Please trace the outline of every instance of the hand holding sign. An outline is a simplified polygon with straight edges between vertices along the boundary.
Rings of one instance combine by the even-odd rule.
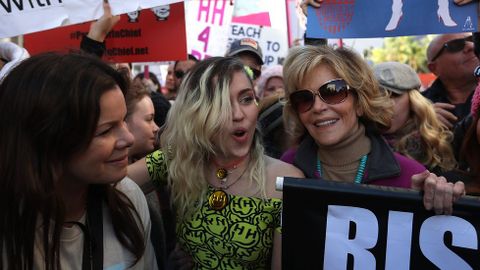
[[[303,0],[301,4],[300,5],[302,10],[305,15],[306,17],[307,15],[307,6],[310,5],[318,9],[323,1],[324,0]]]
[[[108,34],[114,26],[118,23],[120,19],[120,15],[113,16],[112,14],[111,7],[108,1],[104,1],[103,6],[104,14],[96,21],[91,24],[90,29],[87,35],[89,38],[99,42],[103,42]]]
[[[459,181],[453,184],[446,181],[445,177],[439,177],[427,170],[419,174],[412,175],[412,188],[415,189],[424,191],[423,200],[425,208],[428,210],[434,209],[436,214],[441,214],[450,215],[452,211],[453,202],[465,194],[465,187],[463,182]]]

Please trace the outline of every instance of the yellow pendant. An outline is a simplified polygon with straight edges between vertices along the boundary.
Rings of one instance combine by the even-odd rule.
[[[218,168],[220,169],[217,169],[216,173],[216,177],[219,179],[225,179],[227,177],[228,173],[228,171],[227,170],[223,168]]]
[[[209,205],[211,209],[219,211],[226,207],[226,206],[228,203],[228,197],[226,193],[222,190],[216,190],[209,196],[208,201]]]

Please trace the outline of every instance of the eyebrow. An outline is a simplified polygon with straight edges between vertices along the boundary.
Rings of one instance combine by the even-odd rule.
[[[249,91],[254,92],[255,92],[254,89],[250,88],[244,88],[246,89],[242,89],[239,93],[239,95],[243,94],[247,92],[251,92]]]
[[[105,125],[114,125],[119,122],[125,121],[125,119],[127,115],[126,113],[120,121],[116,119],[111,119],[101,123],[99,121],[97,124],[97,128]]]

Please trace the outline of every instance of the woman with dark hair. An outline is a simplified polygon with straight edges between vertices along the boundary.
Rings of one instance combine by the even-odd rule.
[[[0,85],[0,149],[4,156],[0,161],[0,242],[0,266],[4,269],[157,269],[149,238],[150,222],[147,206],[142,191],[126,176],[128,161],[128,148],[133,144],[133,138],[124,121],[126,114],[124,93],[128,86],[121,75],[108,65],[97,58],[83,55],[46,53],[29,58],[13,69]]]

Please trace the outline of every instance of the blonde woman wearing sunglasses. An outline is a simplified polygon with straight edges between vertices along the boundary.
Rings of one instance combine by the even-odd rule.
[[[393,113],[393,103],[385,92],[381,92],[370,68],[359,55],[345,48],[334,49],[327,46],[305,46],[292,48],[284,64],[284,77],[288,101],[284,113],[286,127],[297,147],[288,151],[282,156],[282,160],[293,164],[302,170],[307,177],[358,183],[408,188],[425,186],[425,208],[430,209],[434,208],[437,213],[452,213],[451,203],[464,193],[464,185],[460,182],[454,184],[446,182],[445,178],[431,174],[420,163],[393,152],[381,136],[380,131],[389,128]],[[426,199],[436,196],[436,200],[430,201]]]

